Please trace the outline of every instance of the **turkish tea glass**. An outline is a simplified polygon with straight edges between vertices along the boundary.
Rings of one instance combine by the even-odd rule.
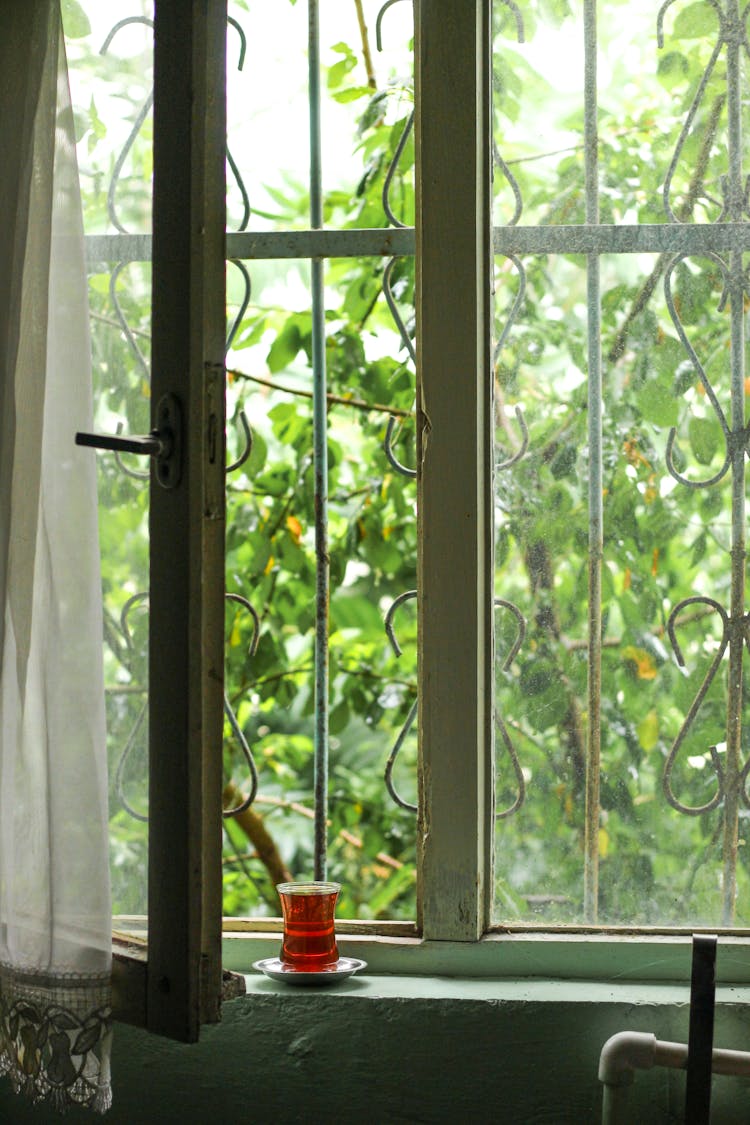
[[[281,954],[282,963],[300,972],[314,972],[329,968],[337,963],[339,956],[336,941],[334,921],[335,904],[341,888],[340,884],[332,882],[311,881],[282,883],[277,886],[283,914],[284,927]]]

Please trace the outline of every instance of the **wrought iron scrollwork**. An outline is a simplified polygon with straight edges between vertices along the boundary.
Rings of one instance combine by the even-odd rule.
[[[418,713],[418,697],[414,697],[406,718],[389,753],[384,773],[385,786],[394,802],[407,811],[417,813],[418,806],[402,798],[394,785],[393,772],[397,759],[407,737],[412,729]],[[517,753],[505,723],[497,713],[495,719],[496,729],[510,760],[517,784],[517,795],[508,807],[495,813],[496,820],[507,819],[520,809],[526,799],[526,783]],[[515,617],[518,627],[516,637],[501,667],[506,672],[522,647],[526,631],[526,621],[519,608],[505,598],[495,598],[494,608],[508,610]],[[417,597],[417,590],[412,590],[399,595],[390,606],[385,619],[385,630],[395,655],[400,657],[402,650],[395,634],[393,622],[396,611],[405,603]]]
[[[677,811],[690,816],[696,816],[714,810],[723,800],[725,788],[725,778],[716,745],[711,746],[709,751],[717,782],[717,789],[711,800],[700,806],[689,806],[676,797],[672,788],[672,776],[677,756],[684,741],[691,728],[722,661],[730,640],[730,620],[724,608],[714,599],[703,596],[692,596],[681,601],[673,608],[667,623],[667,631],[678,666],[685,668],[685,660],[675,632],[676,618],[689,605],[703,604],[720,615],[722,626],[722,635],[715,655],[668,755],[663,772],[662,783],[664,795],[669,804]]]
[[[503,810],[494,812],[496,820],[507,819],[519,810],[525,802],[526,794],[526,782],[516,750],[503,719],[496,712],[495,717],[495,726],[510,760],[517,784],[517,793],[515,799]],[[494,598],[495,609],[506,609],[515,617],[518,627],[516,638],[501,666],[501,671],[507,671],[523,645],[526,632],[526,621],[520,610],[511,602],[502,598]]]
[[[492,141],[493,170],[498,167],[512,192],[514,200],[514,213],[505,225],[512,226],[517,225],[521,218],[523,207],[522,195],[518,183],[509,166],[504,159],[493,135]],[[516,30],[516,36],[518,43],[525,43],[525,34],[523,20],[520,10],[513,0],[502,0],[514,18]]]
[[[222,815],[224,819],[236,816],[248,809],[255,799],[258,788],[258,776],[257,767],[250,747],[240,726],[225,689],[224,694],[224,712],[247,766],[250,778],[250,791],[243,801],[234,808],[223,811]],[[225,599],[240,605],[249,613],[253,621],[253,633],[248,651],[248,655],[251,660],[257,650],[260,637],[260,620],[256,610],[247,599],[237,593],[226,593]]]
[[[666,304],[677,333],[717,418],[726,442],[726,449],[724,461],[720,469],[711,478],[701,481],[692,481],[679,472],[674,463],[674,446],[676,435],[676,428],[672,427],[669,432],[666,450],[666,462],[668,470],[675,480],[689,488],[706,488],[718,483],[727,473],[731,464],[731,445],[732,435],[725,415],[711,382],[686,333],[676,308],[672,290],[672,276],[677,266],[686,259],[687,255],[679,255],[672,260],[665,274],[664,287]],[[728,272],[725,264],[718,255],[706,252],[705,257],[715,263],[721,269],[724,279],[724,288],[719,304],[719,311],[723,310],[726,304],[728,293]]]
[[[258,788],[258,773],[253,754],[225,690],[223,697],[224,713],[247,766],[250,783],[249,793],[238,806],[222,812],[224,818],[234,817],[246,810],[254,802]],[[148,816],[137,811],[125,795],[124,782],[125,769],[148,712],[147,699],[140,707],[134,723],[118,761],[115,773],[115,789],[121,805],[130,816],[140,822],[148,823]],[[122,609],[120,620],[120,628],[128,649],[133,650],[133,639],[130,624],[131,614],[140,606],[147,609],[149,598],[148,592],[139,592],[128,599]],[[249,659],[255,655],[260,637],[260,620],[256,610],[246,598],[238,594],[230,592],[225,594],[225,600],[242,606],[251,616],[253,623],[253,631],[248,651]]]
[[[682,221],[672,208],[670,200],[672,184],[683,150],[712,75],[723,48],[741,48],[750,56],[746,25],[747,7],[741,12],[728,4],[725,10],[716,0],[706,0],[717,16],[717,40],[700,80],[682,127],[663,185],[663,204],[669,220],[675,223]],[[726,181],[723,205],[717,221],[723,221],[728,211],[736,211],[739,203],[739,210],[747,214],[747,185],[742,188],[735,176]],[[657,43],[660,49],[664,46],[664,16],[675,0],[665,0],[657,14]]]
[[[134,819],[142,823],[148,823],[148,816],[137,811],[130,802],[125,793],[125,769],[148,713],[148,702],[147,697],[140,707],[135,721],[118,760],[115,772],[115,791],[122,807]],[[130,625],[131,614],[140,606],[146,606],[148,601],[148,592],[139,592],[128,598],[122,609],[120,617],[120,629],[128,651],[133,652],[133,637]]]
[[[395,787],[393,780],[393,771],[396,761],[404,743],[413,726],[418,710],[418,697],[415,697],[411,705],[406,719],[389,754],[384,773],[384,778],[387,790],[396,804],[407,811],[416,813],[419,807],[401,797]],[[395,635],[393,623],[394,616],[399,607],[408,601],[417,598],[417,590],[411,590],[399,595],[390,606],[385,619],[385,630],[394,652],[397,657],[401,655],[402,649]]]

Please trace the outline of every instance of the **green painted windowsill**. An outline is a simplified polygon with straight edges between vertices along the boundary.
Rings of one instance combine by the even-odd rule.
[[[306,1003],[337,998],[344,1000],[356,997],[369,1000],[420,1001],[494,1004],[501,1005],[555,1005],[578,1004],[610,1006],[625,1005],[631,1008],[677,1008],[689,1006],[689,987],[663,983],[635,984],[548,980],[530,980],[459,978],[440,976],[403,976],[371,974],[366,970],[334,986],[296,987],[270,980],[259,973],[251,971],[246,977],[247,994],[251,997],[279,994]],[[719,1009],[750,1004],[750,987],[718,986],[715,1003]]]
[[[689,995],[692,950],[690,935],[526,934],[489,935],[478,942],[433,942],[412,938],[338,934],[338,944],[341,955],[360,958],[368,962],[364,975],[353,978],[348,987],[355,992],[362,981],[390,977],[413,981],[418,990],[421,978],[441,979],[468,988],[476,981],[485,994],[488,987],[504,989],[524,981],[524,987],[585,982],[611,990],[622,987],[629,995],[639,986],[668,985],[679,990],[685,1001]],[[727,993],[726,998],[750,1003],[750,942],[746,937],[720,937],[717,958],[717,981]],[[252,965],[257,960],[278,956],[280,945],[280,933],[224,933],[223,967],[242,973],[253,973]],[[672,1002],[679,1002],[676,993]]]

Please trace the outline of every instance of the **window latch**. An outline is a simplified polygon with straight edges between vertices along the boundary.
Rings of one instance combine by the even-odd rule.
[[[180,482],[182,470],[182,414],[179,400],[172,394],[165,394],[159,401],[156,411],[156,427],[147,435],[119,435],[79,432],[75,436],[75,443],[80,446],[146,455],[155,457],[155,474],[158,482],[164,489],[172,489]]]

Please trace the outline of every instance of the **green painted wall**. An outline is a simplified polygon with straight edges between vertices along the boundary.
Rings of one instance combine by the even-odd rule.
[[[222,1024],[205,1029],[199,1045],[177,1045],[122,1025],[116,1028],[113,1064],[115,1105],[105,1120],[111,1125],[232,1125],[236,1122],[387,1125],[504,1122],[522,1125],[584,1125],[600,1121],[601,1090],[597,1078],[598,1051],[609,1036],[622,1029],[650,1031],[660,1038],[686,1041],[688,1010],[673,987],[609,986],[567,982],[546,988],[543,982],[467,982],[372,977],[353,980],[333,990],[290,988],[253,977],[250,995],[225,1005]],[[632,1120],[647,1125],[682,1121],[684,1074],[656,1070],[638,1074],[632,1093]],[[750,1120],[750,1080],[714,1078],[713,1125],[747,1125]],[[717,1009],[716,1046],[750,1049],[749,1009],[726,988]],[[48,1109],[28,1106],[11,1094],[8,1081],[0,1081],[0,1121],[9,1125],[60,1121]],[[67,1125],[96,1120],[79,1111],[64,1118]]]

